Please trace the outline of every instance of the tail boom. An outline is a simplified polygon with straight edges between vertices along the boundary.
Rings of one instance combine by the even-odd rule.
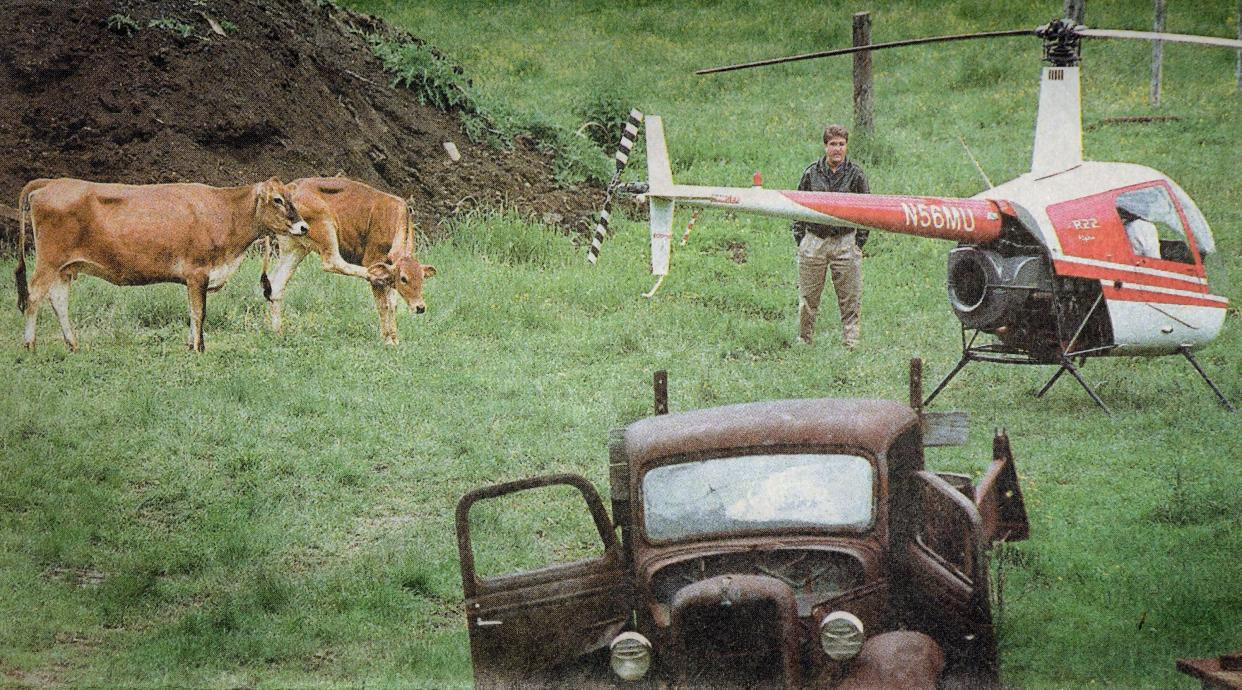
[[[673,185],[662,192],[653,188],[647,195],[654,205],[657,198],[690,206],[733,210],[799,221],[875,230],[975,244],[989,243],[999,237],[1004,209],[1000,203],[990,200],[964,199],[933,197],[769,190],[759,187],[743,188]]]

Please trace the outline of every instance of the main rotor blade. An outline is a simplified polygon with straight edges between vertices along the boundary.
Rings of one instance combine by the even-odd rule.
[[[995,37],[1018,36],[1027,36],[1034,35],[1034,31],[1027,29],[1011,30],[940,36],[881,43],[815,52],[786,57],[769,59],[733,65],[701,69],[696,71],[695,75],[701,75],[785,63],[865,51],[941,42],[946,42]]]
[[[1187,43],[1242,49],[1242,40],[1206,36],[1139,31],[1077,28],[1074,32],[1081,36],[1099,38],[1122,38]]]

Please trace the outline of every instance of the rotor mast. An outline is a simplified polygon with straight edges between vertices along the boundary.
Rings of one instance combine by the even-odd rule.
[[[1067,18],[1052,22],[1036,30],[1035,34],[1044,40],[1044,61],[1050,64],[1043,68],[1032,156],[1031,174],[1037,179],[1054,175],[1079,166],[1083,162],[1079,63],[1081,59],[1080,28]]]

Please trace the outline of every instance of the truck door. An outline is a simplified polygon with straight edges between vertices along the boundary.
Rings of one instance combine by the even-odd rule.
[[[905,545],[907,573],[910,579],[907,591],[912,600],[910,610],[914,625],[932,635],[944,646],[950,665],[983,681],[996,678],[996,652],[987,588],[987,572],[980,513],[972,501],[937,474],[925,470],[916,472],[914,497],[923,513],[912,527],[912,535]]]
[[[461,572],[476,688],[543,687],[557,668],[607,645],[621,631],[630,615],[630,588],[627,570],[610,520],[594,487],[582,476],[565,474],[534,478],[481,488],[465,495],[457,505],[456,520]],[[566,499],[578,504],[569,506],[589,525],[584,539],[594,542],[596,554],[588,558],[546,565],[514,573],[495,574],[477,567],[475,545],[505,532],[502,549],[523,555],[544,552],[549,530],[559,529],[551,520],[558,517],[555,508],[562,508]],[[492,516],[484,505],[475,511],[493,519],[492,523],[482,522],[472,534],[471,509],[481,502],[497,501],[509,507],[511,497],[532,510]],[[507,534],[516,525],[530,525],[529,543],[518,543]]]

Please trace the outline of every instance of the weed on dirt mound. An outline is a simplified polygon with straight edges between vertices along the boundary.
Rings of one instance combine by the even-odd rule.
[[[477,206],[503,206],[567,228],[584,231],[600,196],[598,190],[564,188],[553,174],[553,157],[528,137],[518,136],[509,148],[470,142],[459,101],[437,101],[404,83],[395,87],[372,46],[409,46],[435,54],[417,39],[374,18],[335,7],[329,0],[212,0],[87,0],[71,3],[43,0],[9,0],[0,30],[0,151],[0,203],[14,205],[21,186],[31,178],[67,176],[126,183],[194,181],[223,186],[246,184],[272,176],[287,180],[302,176],[343,174],[412,199],[421,228],[433,235],[443,219]],[[453,142],[461,160],[451,160],[444,143]]]

